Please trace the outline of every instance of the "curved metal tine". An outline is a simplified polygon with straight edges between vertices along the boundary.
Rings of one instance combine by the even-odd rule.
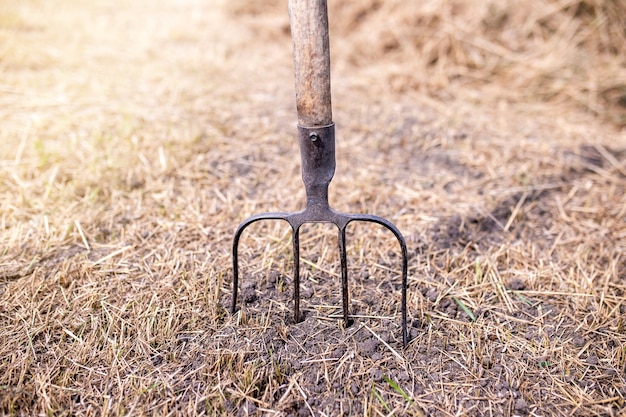
[[[402,276],[401,299],[402,332],[403,346],[405,349],[408,344],[407,311],[407,297],[408,275],[408,252],[406,242],[400,231],[391,222],[384,218],[378,216],[365,214],[350,214],[349,217],[350,218],[349,222],[358,221],[372,222],[383,226],[392,232],[399,242],[402,254]]]
[[[236,313],[236,308],[238,292],[238,249],[240,237],[246,228],[253,223],[263,220],[284,220],[289,222],[289,217],[291,213],[268,212],[255,215],[252,216],[243,221],[239,226],[234,235],[232,252],[233,256],[233,289],[231,307],[231,314]]]
[[[339,230],[338,242],[340,255],[340,259],[342,282],[343,317],[346,327],[353,325],[353,320],[349,316],[349,305],[348,282],[348,270],[347,266],[346,243],[346,223],[343,226],[337,225]]]

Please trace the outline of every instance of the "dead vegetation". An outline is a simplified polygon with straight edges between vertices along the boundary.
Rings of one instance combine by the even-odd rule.
[[[624,125],[626,113],[626,71],[623,64],[626,53],[626,1],[544,0],[512,6],[507,0],[493,0],[477,3],[452,0],[434,0],[416,3],[399,0],[329,1],[329,5],[334,57],[333,62],[337,69],[371,92],[373,85],[380,89],[406,94],[417,91],[445,100],[455,98],[470,102],[499,101],[540,101],[582,108],[611,122]],[[271,35],[288,37],[288,22],[283,1],[266,2],[261,6],[252,7],[245,1],[230,2],[230,9],[238,16],[248,17],[253,28],[266,39]]]
[[[243,240],[242,310],[233,316],[226,311],[231,295],[230,247],[234,229],[245,216],[261,211],[299,209],[304,196],[299,176],[286,3],[275,1],[262,8],[237,1],[77,2],[27,1],[2,4],[0,19],[0,414],[23,415],[622,415],[626,409],[626,137],[617,128],[623,123],[624,2],[615,1],[540,1],[513,6],[494,0],[469,9],[463,2],[331,2],[334,106],[338,140],[337,173],[331,188],[331,204],[341,211],[368,212],[388,217],[405,233],[411,251],[409,306],[412,342],[403,352],[399,329],[398,254],[393,236],[374,226],[356,225],[349,230],[350,293],[355,325],[346,329],[341,322],[335,230],[313,224],[302,233],[304,323],[292,323],[290,233],[282,223],[254,225]]]

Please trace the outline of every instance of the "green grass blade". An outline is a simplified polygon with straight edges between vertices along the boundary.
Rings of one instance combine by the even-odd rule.
[[[377,398],[387,411],[387,412],[391,412],[391,410],[380,394],[379,394],[374,385],[374,383],[372,383],[372,392],[376,398]]]
[[[461,300],[456,297],[452,297],[453,299],[461,308],[470,318],[472,321],[476,322],[476,317],[472,312]]]
[[[390,378],[386,376],[383,376],[384,380],[398,393],[404,398],[407,402],[412,403],[413,401],[399,385],[394,381]]]
[[[521,294],[520,292],[516,291],[509,291],[509,292],[514,294],[519,300],[523,302],[529,306],[533,307],[534,305],[534,303],[529,299]]]

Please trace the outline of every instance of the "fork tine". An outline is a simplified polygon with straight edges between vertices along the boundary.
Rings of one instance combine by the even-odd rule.
[[[299,234],[300,226],[294,226],[292,232],[293,254],[293,265],[294,295],[294,319],[295,323],[300,323],[300,277]]]
[[[238,261],[238,252],[239,240],[243,231],[248,224],[242,224],[237,230],[234,237],[233,244],[232,252],[233,260],[233,285],[231,305],[231,314],[235,314],[236,310],[238,291],[238,278],[239,274]]]
[[[403,347],[407,347],[409,340],[408,336],[407,317],[407,298],[408,276],[408,251],[406,242],[400,231],[388,220],[379,216],[364,214],[351,214],[349,222],[360,221],[375,223],[384,227],[393,233],[397,240],[400,246],[402,258],[402,270],[401,293],[401,309],[402,331]]]
[[[233,288],[231,306],[231,314],[235,314],[238,294],[238,280],[239,276],[238,257],[238,248],[240,239],[245,229],[252,224],[258,221],[265,220],[280,220],[289,221],[289,213],[273,212],[268,212],[254,215],[248,218],[241,223],[237,229],[234,236],[232,249],[233,265]]]
[[[349,304],[348,281],[347,256],[346,253],[346,230],[345,226],[338,226],[339,232],[338,241],[340,257],[342,284],[343,317],[346,327],[353,325],[353,320],[349,316]]]

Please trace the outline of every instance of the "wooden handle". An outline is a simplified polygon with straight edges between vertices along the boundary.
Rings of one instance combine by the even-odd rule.
[[[327,0],[289,0],[289,10],[294,56],[295,84],[296,88],[296,102],[299,125],[306,127],[325,126],[332,123],[331,93],[330,84],[330,67]]]

